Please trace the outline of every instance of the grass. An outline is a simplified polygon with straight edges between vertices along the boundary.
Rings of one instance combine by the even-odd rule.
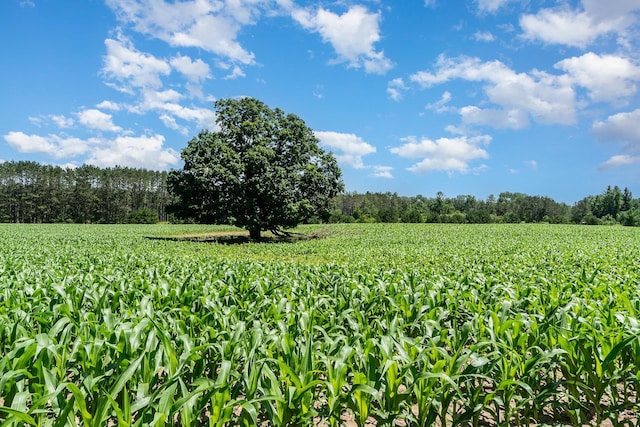
[[[325,237],[288,243],[267,242],[226,245],[210,238],[240,233],[231,227],[154,225],[138,226],[20,225],[0,225],[0,424],[7,425],[253,425],[446,425],[630,424],[639,411],[640,325],[640,230],[634,228],[533,225],[358,224],[302,227],[295,231]]]

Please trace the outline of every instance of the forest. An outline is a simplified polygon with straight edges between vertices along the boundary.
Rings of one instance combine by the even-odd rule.
[[[34,162],[19,161],[0,163],[0,222],[19,223],[155,223],[161,221],[168,221],[169,217],[166,209],[171,199],[166,187],[167,172],[162,172],[122,167],[104,168],[88,165],[72,168],[39,164]]]
[[[47,165],[26,161],[0,163],[0,222],[9,223],[137,223],[178,222],[171,212],[176,199],[167,188],[167,172],[123,167],[103,168],[87,165],[75,168]],[[521,193],[503,192],[497,196],[491,195],[483,200],[471,195],[446,196],[440,191],[433,197],[421,196],[402,196],[395,193],[368,192],[364,193],[344,192],[333,199],[329,216],[313,220],[319,222],[453,223],[570,223],[596,225],[603,224],[620,224],[630,226],[640,226],[640,199],[634,199],[630,189],[609,186],[600,194],[587,196],[571,206],[548,197]]]

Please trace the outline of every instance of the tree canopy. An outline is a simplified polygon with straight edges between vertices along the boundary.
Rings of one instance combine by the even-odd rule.
[[[28,161],[0,163],[0,222],[27,223],[126,223],[170,221],[165,207],[170,204],[170,196],[166,188],[167,172],[123,167],[101,168],[89,164],[74,168],[46,165]]]
[[[170,172],[168,178],[169,189],[178,197],[173,211],[179,216],[204,223],[231,224],[249,230],[252,239],[259,239],[261,231],[269,230],[277,234],[310,218],[328,216],[330,200],[343,190],[341,172],[333,155],[322,150],[312,130],[296,115],[286,114],[280,109],[271,109],[262,102],[253,98],[219,100],[215,104],[219,131],[204,130],[189,142],[181,155],[184,162],[183,169]]]

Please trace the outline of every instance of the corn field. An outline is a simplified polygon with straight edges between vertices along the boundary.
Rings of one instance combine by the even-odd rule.
[[[409,225],[383,224],[301,227],[302,233],[321,232],[325,237],[291,243],[255,243],[232,245],[146,238],[224,230],[219,227],[177,226],[0,225],[0,426],[429,426],[636,425],[640,402],[640,228],[531,225]]]

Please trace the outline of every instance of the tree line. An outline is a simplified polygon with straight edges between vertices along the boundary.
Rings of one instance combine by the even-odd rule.
[[[177,220],[172,213],[177,199],[167,189],[168,172],[122,167],[104,168],[88,165],[73,168],[39,164],[35,162],[20,161],[0,163],[0,222],[17,223],[146,223]],[[571,206],[544,196],[534,196],[521,193],[503,192],[496,197],[492,195],[483,200],[470,195],[447,197],[440,191],[434,197],[416,196],[401,196],[396,193],[368,192],[364,193],[344,192],[331,199],[329,215],[314,220],[325,222],[398,222],[417,223],[421,222],[462,223],[503,223],[536,222],[588,224],[619,224],[640,227],[640,199],[634,199],[630,190],[616,186],[607,188],[603,193],[586,197]]]
[[[329,222],[394,222],[417,223],[541,223],[568,223],[597,225],[604,224],[621,224],[631,226],[640,226],[640,199],[633,199],[631,191],[627,188],[623,190],[616,186],[607,188],[602,194],[586,197],[571,206],[544,196],[531,195],[515,192],[502,192],[496,198],[493,194],[483,200],[470,195],[460,195],[453,197],[446,197],[441,191],[431,198],[420,195],[408,197],[389,192],[383,193],[344,193],[334,198]]]
[[[166,187],[167,172],[123,167],[104,168],[88,165],[84,165],[76,168],[47,165],[26,161],[0,163],[0,222],[19,223],[152,223],[169,220],[168,208],[172,199]]]

